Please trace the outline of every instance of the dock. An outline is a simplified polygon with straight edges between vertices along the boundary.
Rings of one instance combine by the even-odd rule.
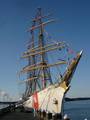
[[[10,106],[1,110],[0,111],[0,120],[38,120],[38,118],[36,117],[34,117],[33,113],[29,111],[29,112],[22,110],[24,109],[18,108],[14,108],[14,106]]]
[[[32,113],[28,113],[20,112],[11,112],[13,113],[9,113],[2,116],[0,116],[0,120],[39,120],[35,117],[34,117]]]

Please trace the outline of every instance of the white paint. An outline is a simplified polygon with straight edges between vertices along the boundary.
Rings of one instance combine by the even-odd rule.
[[[39,108],[42,112],[44,110],[51,113],[61,113],[62,109],[62,102],[64,95],[65,91],[64,88],[63,88],[59,86],[60,87],[55,87],[55,85],[52,85],[47,88],[39,92],[38,93],[38,100],[39,106],[38,110]],[[28,99],[30,100],[28,100],[24,103],[24,107],[31,108],[33,108],[33,97],[32,96]],[[59,104],[54,104],[55,101],[59,102],[57,103]]]

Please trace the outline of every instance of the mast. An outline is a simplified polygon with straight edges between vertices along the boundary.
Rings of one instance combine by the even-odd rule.
[[[34,90],[36,87],[35,88],[36,84],[36,81],[35,80],[31,81],[30,80],[26,82],[26,86],[25,97],[29,96]],[[31,35],[31,42],[30,40],[31,44],[29,44],[27,49],[28,51],[31,47],[33,50],[34,46],[34,31],[32,30],[30,31]],[[32,55],[28,57],[28,66],[30,66],[34,64],[35,64],[35,55]],[[27,73],[27,79],[31,79],[30,78],[35,76],[35,70],[33,70]],[[35,25],[35,22],[33,20],[32,27],[36,26]]]
[[[43,29],[43,22],[42,22],[42,11],[41,8],[38,8],[38,18],[40,18],[40,19],[38,19],[38,23],[39,23],[39,25],[41,25],[39,29],[39,47],[40,47],[41,51],[45,51],[45,49],[43,48],[45,46],[45,41],[44,41],[44,34],[43,34],[44,29]],[[42,87],[45,88],[47,86],[48,80],[50,81],[50,83],[52,83],[52,81],[51,81],[50,71],[49,71],[49,68],[44,68],[44,67],[40,71],[42,75]],[[41,53],[41,64],[43,66],[44,65],[47,66],[47,54],[44,52]],[[48,76],[47,75],[48,75]],[[47,77],[46,76],[47,76]]]
[[[54,21],[53,19],[46,21],[48,22],[43,22],[43,18],[48,18],[49,16],[50,15],[44,16],[42,13],[42,12],[41,8],[38,8],[38,11],[35,17],[32,21],[32,25],[30,29],[28,31],[31,35],[31,39],[26,52],[24,52],[22,58],[26,58],[28,61],[28,65],[24,67],[21,71],[23,73],[27,73],[27,77],[25,81],[26,82],[26,86],[25,97],[27,97],[33,94],[34,92],[39,91],[47,87],[52,84],[53,84],[51,77],[50,71],[50,67],[52,67],[63,64],[67,64],[67,62],[65,61],[61,61],[51,64],[48,63],[48,59],[47,52],[56,50],[65,48],[66,46],[64,42],[60,42],[56,43],[48,44],[45,43],[44,32],[44,26],[48,24],[49,23]],[[38,35],[36,34],[38,31]]]
[[[47,65],[47,53],[45,51],[45,47],[44,49],[45,44],[44,37],[44,32],[43,34],[44,28],[43,30],[44,25],[45,25],[50,22],[51,21],[49,21],[45,23],[42,22],[42,18],[46,17],[48,16],[42,16],[42,12],[41,8],[38,8],[38,10],[37,14],[33,20],[32,22],[33,22],[30,30],[29,31],[31,34],[31,44],[29,44],[27,50],[26,55],[29,55],[30,53],[31,48],[33,50],[34,50],[30,56],[27,56],[28,60],[28,65],[27,67],[33,66],[34,64],[34,67],[37,67],[37,64],[36,63],[38,62],[36,61],[38,57],[41,58],[37,61],[40,61],[40,64],[38,65],[41,66],[41,68],[39,67],[39,69],[40,70],[34,69],[30,70],[32,71],[27,72],[27,77],[28,75],[26,82],[26,88],[25,95],[28,96],[38,90],[36,89],[39,88],[40,90],[44,88],[50,84],[52,84],[51,76],[50,74],[50,70],[48,66]],[[38,38],[38,45],[39,51],[41,52],[37,57],[37,54],[35,54],[36,50],[35,49],[35,39],[34,34],[35,36],[34,32],[37,28],[39,31],[39,35],[37,36]],[[41,77],[35,77],[38,76],[41,75]],[[45,67],[42,67],[43,65]]]

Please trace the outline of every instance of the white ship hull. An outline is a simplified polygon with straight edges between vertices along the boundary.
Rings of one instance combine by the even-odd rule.
[[[28,100],[24,102],[24,107],[27,108],[33,108],[38,109],[36,110],[44,111],[55,114],[57,113],[61,113],[62,109],[62,104],[65,92],[66,92],[66,89],[65,89],[59,85],[53,85],[49,86],[49,87],[44,89],[44,90],[41,91],[36,93],[30,97],[29,98]],[[36,105],[37,103],[36,108],[35,108],[34,104],[36,103]]]

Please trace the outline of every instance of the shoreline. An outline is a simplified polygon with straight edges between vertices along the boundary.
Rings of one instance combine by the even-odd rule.
[[[70,98],[66,97],[65,100],[65,102],[74,101],[79,101],[90,100],[90,97],[86,97],[74,98]]]

